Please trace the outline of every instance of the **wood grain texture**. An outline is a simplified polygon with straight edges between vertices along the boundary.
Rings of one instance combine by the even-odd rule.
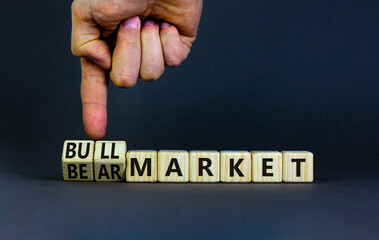
[[[97,141],[95,145],[94,164],[95,181],[125,181],[125,173],[126,159],[125,157],[127,149],[126,141]]]
[[[282,182],[282,154],[277,151],[252,151],[252,182]]]
[[[221,174],[220,178],[221,182],[251,182],[251,154],[247,151],[221,151],[221,170],[220,174]]]
[[[62,167],[63,179],[66,181],[93,181],[93,161],[94,145],[94,141],[66,140],[64,143],[62,155]]]
[[[189,155],[188,151],[174,150],[162,150],[158,152],[158,182],[189,182]]]
[[[313,182],[313,153],[306,151],[282,151],[283,165],[283,182]]]
[[[158,156],[157,151],[151,150],[136,150],[127,152],[126,165],[126,182],[157,182],[157,170],[158,166],[157,161]]]
[[[217,151],[190,151],[190,182],[219,182],[220,178],[219,176],[220,166],[220,153]],[[198,170],[200,165],[200,171]]]

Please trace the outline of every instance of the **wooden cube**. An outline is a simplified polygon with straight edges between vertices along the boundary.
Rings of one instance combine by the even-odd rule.
[[[95,147],[94,163],[95,181],[125,181],[125,168],[126,162],[125,158],[127,147],[125,141],[97,141]]]
[[[157,182],[157,151],[149,150],[145,150],[137,151],[136,150],[127,152],[126,173],[126,182]]]
[[[190,182],[219,182],[220,178],[219,179],[220,153],[217,151],[190,151]]]
[[[172,150],[162,150],[158,152],[158,182],[189,182],[189,155],[188,151]]]
[[[251,182],[251,154],[246,151],[220,151],[221,157],[221,182]]]
[[[252,151],[252,182],[282,182],[282,154],[277,151]]]
[[[283,165],[283,182],[313,182],[313,153],[306,151],[282,151]]]
[[[64,180],[69,181],[93,181],[93,161],[94,145],[94,141],[86,141],[66,140],[64,144],[62,156],[62,171]]]

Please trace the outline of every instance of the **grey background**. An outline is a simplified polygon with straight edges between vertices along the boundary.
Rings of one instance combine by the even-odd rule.
[[[70,1],[0,1],[1,56],[0,107],[0,239],[142,239],[191,239],[195,238],[222,239],[375,239],[379,238],[378,223],[378,113],[379,3],[374,1],[251,1],[205,0],[198,38],[187,61],[179,68],[167,69],[163,77],[154,83],[139,82],[133,89],[125,90],[110,86],[108,105],[108,129],[106,140],[127,140],[129,149],[208,149],[217,150],[240,149],[290,150],[301,149],[312,151],[315,156],[315,184],[138,184],[116,183],[67,183],[62,181],[60,156],[65,139],[87,139],[82,125],[80,94],[80,61],[72,56],[70,50]]]

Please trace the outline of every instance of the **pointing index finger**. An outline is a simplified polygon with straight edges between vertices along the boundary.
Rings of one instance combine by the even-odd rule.
[[[84,126],[88,137],[94,140],[99,140],[104,138],[106,132],[107,118],[107,112],[106,108],[107,102],[107,92],[108,84],[109,80],[108,73],[96,64],[82,57],[81,62],[82,71],[81,92],[82,103],[83,119]]]

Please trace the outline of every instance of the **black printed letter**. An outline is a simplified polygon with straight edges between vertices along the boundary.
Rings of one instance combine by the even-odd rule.
[[[103,142],[102,144],[101,151],[101,158],[103,159],[110,158],[110,157],[105,155],[105,151],[106,143]]]
[[[183,176],[183,175],[179,166],[178,162],[176,158],[172,158],[170,162],[169,166],[165,175],[166,176],[170,176],[171,172],[177,172],[178,176]],[[175,165],[175,167],[173,170],[173,165]]]
[[[75,150],[76,148],[76,143],[69,142],[68,144],[67,142],[66,151],[66,158],[74,158],[76,154]]]
[[[306,162],[306,159],[291,159],[292,162],[296,162],[296,176],[299,177],[301,176],[301,162]]]
[[[88,170],[83,169],[86,167],[86,164],[79,164],[79,168],[80,176],[81,179],[88,179],[88,177],[83,175],[88,172],[86,171]]]
[[[243,173],[240,171],[239,166],[242,162],[243,160],[241,157],[241,160],[240,158],[234,166],[234,159],[230,159],[230,177],[234,177],[234,169],[240,177],[244,177]]]
[[[212,162],[211,161],[210,159],[206,158],[199,158],[199,176],[203,176],[203,170],[205,170],[209,176],[213,176],[213,175],[209,168],[210,167]],[[203,165],[204,162],[206,162],[206,165]]]
[[[140,177],[141,176],[143,175],[146,168],[147,168],[147,176],[151,176],[151,158],[145,158],[144,162],[142,166],[142,170],[140,167],[137,158],[131,158],[131,176],[135,176],[135,169],[136,169]]]
[[[119,176],[120,166],[115,164],[111,164],[111,171],[112,179],[115,179],[116,174],[118,178],[118,179],[122,179],[120,175]]]
[[[76,171],[77,170],[77,166],[74,164],[67,164],[68,172],[68,178],[71,179],[77,178],[78,174]]]
[[[115,147],[116,143],[112,143],[111,156],[112,159],[119,159],[119,156],[115,156]]]
[[[271,158],[263,158],[262,161],[262,176],[273,176],[273,173],[268,173],[267,171],[268,169],[272,169],[273,168],[272,165],[267,165],[267,162],[273,162],[273,159]]]
[[[103,164],[101,164],[99,172],[98,179],[101,179],[103,175],[104,176],[106,177],[106,179],[110,179],[110,177],[108,173],[105,165]]]
[[[82,153],[82,147],[83,143],[79,143],[78,156],[83,159],[88,157],[90,149],[90,143],[87,143],[86,152],[83,156]]]

